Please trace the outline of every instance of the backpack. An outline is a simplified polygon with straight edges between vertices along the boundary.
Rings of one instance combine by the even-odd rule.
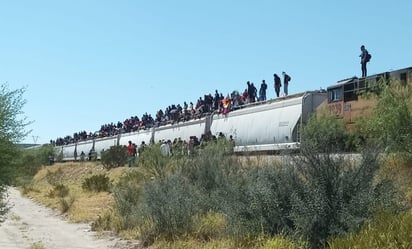
[[[371,58],[372,57],[370,53],[367,53],[366,56],[366,60],[364,61],[369,62]]]

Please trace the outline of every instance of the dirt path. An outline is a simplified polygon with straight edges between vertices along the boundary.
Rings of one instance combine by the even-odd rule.
[[[90,231],[90,226],[87,224],[72,224],[65,221],[54,211],[46,207],[40,205],[27,198],[21,196],[20,192],[14,188],[8,188],[8,201],[11,208],[6,221],[0,224],[0,248],[9,249],[28,249],[32,248],[51,249],[118,249],[138,248],[137,246],[115,238],[97,238],[96,234]]]

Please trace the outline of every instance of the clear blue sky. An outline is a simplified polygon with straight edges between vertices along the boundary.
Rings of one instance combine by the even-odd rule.
[[[35,122],[27,128],[34,130],[23,142],[33,142],[34,136],[39,144],[80,131],[97,131],[102,124],[120,121],[136,115],[140,118],[145,111],[154,116],[156,111],[172,104],[195,101],[200,97],[217,89],[225,95],[235,90],[243,91],[248,80],[259,86],[263,78],[268,84],[268,98],[274,98],[273,73],[288,72],[292,78],[289,87],[289,93],[325,88],[339,80],[360,74],[360,45],[364,44],[373,57],[368,66],[369,74],[412,66],[411,1],[357,1],[353,0],[339,1],[273,1],[210,0],[206,1],[125,1],[92,0],[30,1],[10,1],[0,0],[0,7],[0,83],[8,82],[10,89],[27,87],[24,98],[28,101],[23,110],[28,119]]]

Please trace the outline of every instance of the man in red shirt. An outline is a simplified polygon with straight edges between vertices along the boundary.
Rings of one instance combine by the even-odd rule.
[[[131,167],[133,163],[134,165],[135,153],[136,155],[135,151],[136,151],[134,144],[133,145],[131,141],[128,141],[127,151],[128,153],[129,158],[128,159],[128,166]]]

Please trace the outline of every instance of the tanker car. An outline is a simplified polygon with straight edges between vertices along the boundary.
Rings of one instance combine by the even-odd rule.
[[[139,130],[135,132],[125,133],[110,137],[98,138],[60,146],[56,146],[57,154],[60,154],[63,161],[71,161],[76,159],[82,152],[87,155],[91,152],[95,153],[99,160],[102,151],[106,150],[115,145],[127,145],[130,140],[137,145],[153,143],[154,142],[178,139],[189,141],[192,136],[199,138],[204,134],[210,134],[215,135],[222,134],[227,138],[232,137],[235,144],[234,152],[264,152],[298,148],[300,141],[299,131],[302,124],[307,121],[311,113],[315,112],[317,107],[328,98],[326,91],[309,91],[275,99],[244,105],[238,107],[225,114],[215,112],[198,119]]]

